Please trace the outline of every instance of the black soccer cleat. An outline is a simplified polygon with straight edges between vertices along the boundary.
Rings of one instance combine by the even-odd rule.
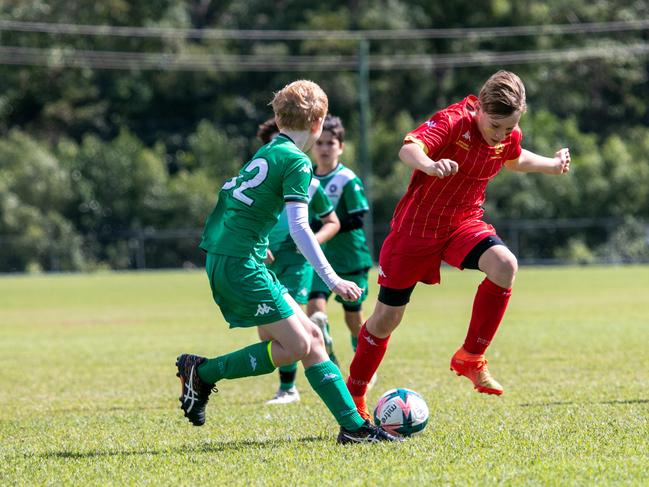
[[[370,421],[366,420],[364,424],[356,431],[350,431],[342,427],[337,438],[337,443],[341,444],[358,443],[398,442],[405,441],[402,437],[392,435],[383,429],[372,424]]]
[[[177,357],[176,365],[178,370],[176,376],[180,378],[182,388],[182,392],[179,400],[181,403],[181,408],[184,412],[184,416],[188,418],[191,423],[196,426],[202,426],[205,422],[205,408],[212,390],[217,391],[213,384],[207,383],[200,379],[197,372],[198,367],[206,358],[194,355],[183,354]]]

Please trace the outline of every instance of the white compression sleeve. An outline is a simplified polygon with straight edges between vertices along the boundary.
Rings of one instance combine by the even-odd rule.
[[[308,223],[308,207],[306,203],[298,202],[286,203],[286,209],[288,218],[290,234],[300,251],[313,267],[316,272],[329,288],[333,289],[340,283],[341,279],[335,272],[324,255]]]

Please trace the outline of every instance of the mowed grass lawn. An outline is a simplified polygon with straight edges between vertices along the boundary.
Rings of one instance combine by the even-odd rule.
[[[426,431],[402,444],[339,446],[335,443],[338,428],[299,371],[300,404],[270,407],[263,404],[277,389],[276,375],[222,382],[208,405],[208,423],[202,428],[191,427],[178,408],[179,384],[175,376],[174,358],[182,351],[217,356],[256,341],[255,329],[229,331],[212,299],[202,271],[0,277],[0,485],[68,484],[290,485],[491,485],[647,485],[649,481],[649,266],[609,267],[521,268],[506,318],[488,354],[491,370],[507,389],[501,398],[476,394],[468,381],[449,372],[449,359],[464,337],[479,273],[444,269],[442,286],[418,286],[401,328],[394,335],[369,399],[372,404],[385,389],[401,386],[419,391],[427,401],[432,414]],[[339,304],[329,303],[336,346],[346,374],[352,353]],[[376,289],[374,284],[365,311],[374,307]]]

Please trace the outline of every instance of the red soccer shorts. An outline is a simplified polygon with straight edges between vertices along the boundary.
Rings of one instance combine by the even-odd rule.
[[[468,253],[484,238],[497,235],[494,227],[480,220],[467,220],[454,230],[449,236],[442,239],[424,238],[411,236],[403,232],[391,231],[382,246],[379,259],[379,274],[378,283],[382,286],[395,289],[405,289],[413,286],[418,282],[429,284],[435,284],[440,283],[440,266],[442,260],[452,266],[462,270],[461,265]]]

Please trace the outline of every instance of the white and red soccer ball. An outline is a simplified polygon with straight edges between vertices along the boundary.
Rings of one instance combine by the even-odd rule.
[[[427,424],[429,417],[429,410],[425,401],[417,392],[404,388],[397,388],[385,392],[379,399],[376,407],[374,410],[374,420],[376,425],[381,427],[391,433],[403,436],[410,436],[421,432]]]

